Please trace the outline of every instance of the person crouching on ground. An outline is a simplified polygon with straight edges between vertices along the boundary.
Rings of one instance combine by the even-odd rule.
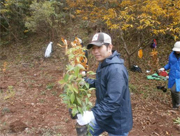
[[[172,89],[171,90],[172,103],[173,109],[178,109],[178,108],[180,105],[180,41],[177,41],[174,45],[173,51],[171,52],[169,56],[169,60],[167,64],[162,68],[159,69],[159,71],[169,70],[170,68],[169,75],[168,88]]]
[[[89,132],[94,136],[99,135],[105,131],[108,132],[109,136],[115,136],[113,135],[123,136],[127,136],[133,125],[132,109],[131,106],[130,93],[128,83],[128,73],[124,64],[124,60],[120,58],[120,54],[116,51],[112,50],[113,46],[111,41],[111,37],[107,34],[101,32],[94,35],[90,44],[88,44],[87,49],[91,49],[92,53],[96,59],[99,63],[96,73],[96,79],[92,79],[86,78],[85,81],[89,83],[91,88],[92,87],[96,88],[96,103],[94,107],[89,111],[85,111],[83,115],[79,114],[76,116],[78,117],[77,121],[79,125],[84,125],[88,124],[92,127],[94,131]]]

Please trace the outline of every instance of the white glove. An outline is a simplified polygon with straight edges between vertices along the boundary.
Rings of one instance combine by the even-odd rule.
[[[162,72],[160,71],[165,71],[165,68],[160,68],[159,71]]]
[[[81,74],[84,78],[86,76],[86,72],[84,71],[82,71]]]
[[[83,125],[85,125],[89,123],[93,120],[94,120],[94,116],[92,111],[84,111],[83,115],[81,114],[77,114],[77,119],[78,117],[77,122],[78,124],[82,126]]]

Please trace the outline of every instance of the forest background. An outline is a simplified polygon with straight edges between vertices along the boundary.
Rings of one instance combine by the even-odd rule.
[[[157,68],[163,67],[167,63],[169,54],[172,50],[174,43],[180,39],[180,4],[178,0],[0,0],[0,7],[0,76],[1,80],[0,87],[1,106],[0,127],[1,133],[12,135],[17,133],[22,134],[36,134],[43,135],[47,134],[54,135],[68,135],[68,130],[72,129],[73,125],[66,127],[62,130],[62,122],[72,124],[72,120],[68,118],[67,112],[64,107],[64,114],[60,113],[61,117],[60,129],[53,119],[51,120],[56,124],[48,126],[46,122],[41,120],[33,125],[32,120],[38,120],[37,115],[40,119],[42,114],[45,116],[46,111],[42,111],[41,106],[36,104],[48,105],[56,103],[57,105],[65,107],[61,102],[59,95],[61,91],[56,81],[60,79],[64,70],[64,49],[57,46],[57,43],[62,43],[61,38],[65,38],[69,41],[73,41],[75,37],[81,38],[84,45],[88,44],[92,36],[97,32],[105,32],[111,35],[114,47],[120,52],[122,58],[124,59],[130,75],[130,89],[132,93],[132,101],[134,116],[134,128],[130,135],[179,135],[180,128],[173,121],[178,118],[179,111],[172,111],[171,107],[170,92],[164,93],[155,86],[162,85],[166,86],[167,81],[147,80],[146,77],[147,75],[146,70],[151,70],[151,74],[156,72]],[[151,55],[152,49],[150,46],[153,39],[157,39],[157,46],[156,50],[158,53],[156,67],[154,68],[152,63],[153,59]],[[53,43],[53,49],[52,56],[48,59],[44,59],[44,53],[47,45],[51,40]],[[25,125],[28,130],[19,131],[19,128],[14,129],[12,124],[17,120]],[[34,109],[29,114],[31,117],[31,121],[25,120],[26,114],[22,114],[27,110],[28,105]],[[142,73],[134,73],[129,70],[133,65],[137,65],[142,69]],[[89,67],[94,71],[96,67],[94,65],[95,61],[89,52]],[[142,58],[138,58],[138,52],[141,48],[143,52]],[[33,98],[25,100],[28,94]],[[55,107],[55,112],[60,112],[59,108]],[[162,124],[156,123],[159,118]],[[35,108],[40,115],[34,113]],[[23,105],[26,105],[22,109],[22,101],[24,101]],[[58,115],[54,118],[57,122]],[[35,124],[38,124],[42,127],[37,127]],[[57,101],[52,102],[56,97]],[[45,109],[49,111],[49,106]],[[48,99],[50,96],[55,98]],[[18,125],[14,126],[23,126],[22,124]]]

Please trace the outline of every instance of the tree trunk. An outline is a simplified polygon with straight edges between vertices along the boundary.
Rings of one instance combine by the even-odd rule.
[[[131,55],[128,55],[128,66],[130,70],[131,67]]]

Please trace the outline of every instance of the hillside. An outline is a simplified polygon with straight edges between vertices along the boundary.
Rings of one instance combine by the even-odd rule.
[[[46,59],[43,57],[45,49],[48,43],[36,41],[37,42],[32,41],[27,45],[11,45],[7,48],[3,47],[0,50],[4,57],[0,57],[0,131],[0,136],[71,136],[76,135],[75,126],[76,121],[71,119],[69,115],[68,110],[59,96],[62,92],[58,83],[58,81],[62,78],[63,66],[62,60],[63,56],[62,51],[58,46],[54,45],[54,50],[51,57]],[[164,94],[162,90],[158,90],[155,86],[162,85],[166,85],[167,81],[147,80],[146,77],[146,73],[136,73],[129,71],[130,79],[131,100],[132,102],[134,126],[129,136],[180,136],[180,127],[172,121],[180,116],[180,110],[172,110],[169,90]],[[96,98],[93,94],[92,101]],[[106,133],[102,134],[106,136]]]

